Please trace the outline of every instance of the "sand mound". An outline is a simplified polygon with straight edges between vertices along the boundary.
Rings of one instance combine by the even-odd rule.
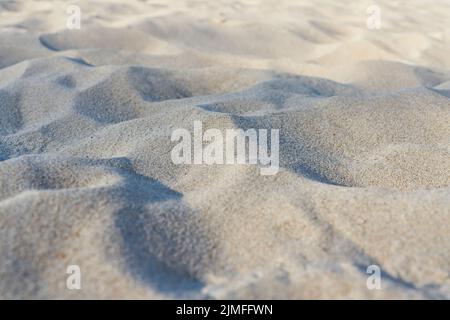
[[[65,30],[64,1],[23,2],[0,4],[0,275],[0,298],[449,298],[450,238],[450,61],[439,53],[448,48],[447,35],[439,26],[449,11],[438,3],[425,10],[414,1],[403,14],[393,4],[381,3],[385,21],[381,30],[366,29],[366,7],[324,1],[319,5],[282,1],[258,3],[243,1],[227,4],[175,0],[173,5],[143,1],[79,1],[84,17],[82,30]],[[171,159],[172,131],[181,127],[193,131],[194,121],[201,121],[205,129],[280,129],[280,171],[275,175],[263,176],[258,165],[175,165]],[[82,290],[66,289],[66,267],[76,263],[82,270]],[[382,290],[368,290],[366,268],[373,263],[382,269]]]

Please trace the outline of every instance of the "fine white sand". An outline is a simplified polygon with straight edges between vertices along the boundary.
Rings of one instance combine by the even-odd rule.
[[[381,30],[365,26],[371,1],[248,0],[232,1],[158,0],[1,1],[0,6],[0,298],[431,298],[450,298],[450,5],[444,1],[375,1],[381,10]],[[263,176],[255,165],[174,165],[171,160],[171,133],[178,128],[192,129],[194,121],[202,121],[204,128],[280,128],[280,170],[276,175]],[[80,31],[66,29],[68,4],[79,5],[82,15]],[[81,290],[66,289],[66,268],[77,264],[81,270]],[[368,290],[366,267],[375,264],[381,268],[381,290]]]

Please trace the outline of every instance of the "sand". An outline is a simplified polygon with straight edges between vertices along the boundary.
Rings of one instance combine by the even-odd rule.
[[[136,298],[141,299],[207,298],[286,299],[450,299],[450,32],[448,26],[450,7],[445,1],[375,1],[381,10],[380,29],[369,28],[366,22],[372,1],[239,1],[117,1],[0,1],[0,299]],[[280,168],[276,175],[261,175],[259,165],[175,165],[171,159],[171,133],[178,128],[192,129],[195,121],[202,121],[204,129],[280,129]],[[66,8],[72,4],[82,9],[81,29],[68,29]],[[369,290],[366,270],[371,264],[381,268],[381,289]],[[69,265],[78,265],[81,271],[81,290],[67,288]]]

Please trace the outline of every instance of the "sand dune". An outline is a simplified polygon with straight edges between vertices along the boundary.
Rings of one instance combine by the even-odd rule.
[[[251,298],[441,298],[450,299],[450,61],[449,6],[443,1],[377,1],[382,13],[381,30],[370,30],[366,25],[368,1],[356,5],[351,1],[193,1],[119,1],[81,0],[72,2],[82,8],[81,30],[66,29],[67,1],[0,1],[0,298]],[[175,165],[171,159],[171,133],[178,128],[193,129],[194,121],[202,121],[204,129],[280,129],[280,169],[276,175],[263,176],[258,165]],[[67,265],[79,265],[82,272],[82,290],[66,289]],[[375,264],[382,269],[382,290],[368,290],[366,267]]]

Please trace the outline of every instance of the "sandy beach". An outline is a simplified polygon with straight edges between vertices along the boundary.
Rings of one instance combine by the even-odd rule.
[[[172,0],[128,0],[18,1],[0,0],[0,299],[450,299],[450,2],[442,0],[376,1],[238,0],[234,1]],[[240,147],[249,153],[243,155],[230,144],[243,133],[253,134]],[[371,270],[381,271],[374,283]]]

